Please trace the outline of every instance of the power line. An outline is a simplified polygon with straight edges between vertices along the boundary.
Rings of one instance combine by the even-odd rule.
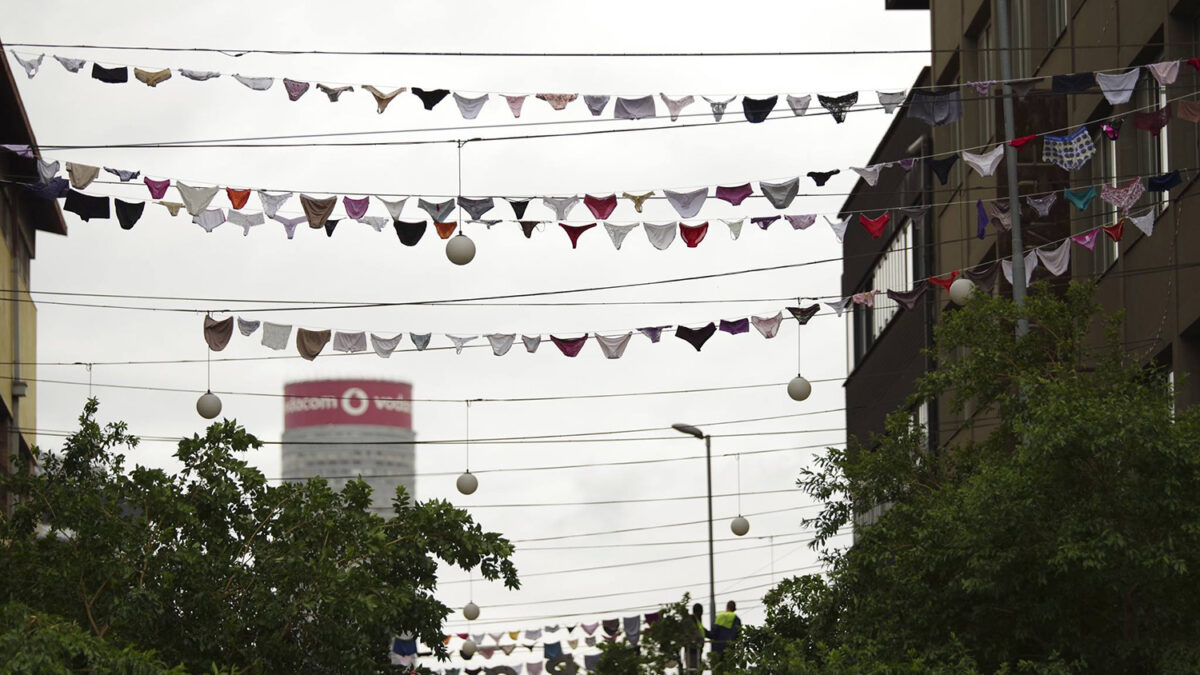
[[[552,535],[541,537],[509,540],[514,544],[521,543],[539,542],[595,536],[603,536],[615,534],[680,527],[708,523],[707,519],[648,526],[641,526],[611,530],[561,535]],[[816,506],[824,506],[818,504],[805,507],[789,507],[743,514],[747,517],[775,514],[802,510]]]
[[[707,494],[669,497],[620,499],[589,501],[515,503],[483,504],[472,504],[468,506],[472,510],[491,508],[526,508],[580,506],[609,505],[644,503],[655,503],[673,501],[686,501],[707,499]],[[739,493],[722,493],[712,495],[713,499],[730,498],[740,495],[745,496],[774,494],[795,493],[797,488],[757,491],[743,491]],[[390,510],[392,507],[369,507],[378,510]],[[667,542],[670,543],[700,543],[692,541],[686,542]]]

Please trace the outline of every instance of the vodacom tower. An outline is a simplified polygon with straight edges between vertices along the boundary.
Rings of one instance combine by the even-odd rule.
[[[285,477],[301,480],[316,476],[325,477],[334,489],[339,490],[352,478],[360,476],[373,487],[373,506],[385,515],[391,512],[391,504],[397,486],[404,486],[411,497],[415,497],[414,433],[412,429],[412,385],[406,382],[373,380],[347,380],[338,379],[295,382],[285,385],[282,471]]]

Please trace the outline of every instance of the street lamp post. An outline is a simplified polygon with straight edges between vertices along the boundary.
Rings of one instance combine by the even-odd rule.
[[[691,425],[677,423],[672,425],[672,428],[682,433],[704,440],[706,455],[708,527],[708,552],[710,603],[710,631],[715,627],[716,606],[715,599],[714,550],[713,527],[713,511],[711,457],[711,436],[705,434],[698,428]]]

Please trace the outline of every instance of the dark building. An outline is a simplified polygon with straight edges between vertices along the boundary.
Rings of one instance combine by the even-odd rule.
[[[1014,100],[1015,137],[1087,128],[1098,151],[1084,167],[1072,172],[1042,161],[1042,138],[1035,139],[1018,150],[1018,192],[1022,195],[1058,192],[1058,200],[1044,217],[1022,201],[1021,219],[1025,251],[1123,220],[1116,208],[1096,197],[1082,211],[1065,200],[1062,189],[1125,183],[1179,169],[1184,182],[1166,193],[1147,192],[1131,209],[1134,216],[1152,212],[1153,237],[1127,223],[1119,243],[1099,235],[1093,251],[1071,244],[1068,273],[1055,278],[1040,264],[1032,277],[1062,286],[1070,279],[1096,281],[1098,299],[1107,310],[1126,312],[1123,341],[1132,355],[1168,366],[1175,377],[1177,406],[1200,403],[1200,296],[1193,292],[1200,280],[1200,228],[1193,224],[1200,202],[1192,202],[1200,169],[1200,137],[1197,124],[1178,119],[1177,113],[1157,137],[1133,126],[1133,112],[1175,105],[1200,93],[1200,75],[1186,60],[1200,54],[1200,2],[1175,0],[1010,0],[1012,78],[1042,78],[1029,95]],[[985,178],[959,159],[942,185],[924,160],[908,171],[887,168],[873,188],[860,181],[843,206],[843,216],[854,215],[845,238],[842,289],[844,296],[873,289],[908,289],[917,280],[981,266],[1011,257],[1011,237],[993,217],[983,240],[976,237],[977,200],[1000,209],[1007,206],[1006,164]],[[888,9],[930,9],[932,62],[913,85],[917,87],[962,87],[963,117],[957,122],[934,128],[900,110],[869,162],[876,164],[916,156],[946,157],[963,149],[982,152],[1006,141],[999,85],[980,95],[965,83],[1000,79],[994,1],[917,2],[887,0]],[[862,439],[883,428],[885,414],[902,407],[916,377],[933,365],[922,352],[950,298],[942,289],[933,286],[912,310],[903,310],[880,293],[873,308],[853,305],[850,373],[845,383],[848,432]],[[1126,69],[1180,59],[1178,80],[1163,86],[1144,68],[1129,103],[1111,105],[1097,88],[1082,94],[1055,94],[1050,91],[1050,75]],[[949,443],[961,427],[944,402],[911,412],[928,423],[932,443]],[[857,222],[857,211],[872,217],[889,208],[893,216],[882,236],[874,240]],[[1110,141],[1099,127],[1113,115],[1124,120],[1117,141]],[[992,292],[1011,295],[1011,285],[1000,274]],[[928,206],[925,216],[908,216],[899,207]]]

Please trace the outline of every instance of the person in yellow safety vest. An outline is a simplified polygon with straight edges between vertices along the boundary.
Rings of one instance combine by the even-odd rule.
[[[694,625],[694,631],[690,643],[685,649],[685,672],[692,673],[701,673],[701,656],[705,640],[708,632],[703,625],[703,607],[699,602],[692,606],[692,618]]]
[[[718,613],[715,619],[714,626],[711,637],[714,654],[719,658],[731,642],[736,639],[739,634],[742,625],[740,619],[736,614],[736,604],[732,600],[727,603],[726,611]]]

